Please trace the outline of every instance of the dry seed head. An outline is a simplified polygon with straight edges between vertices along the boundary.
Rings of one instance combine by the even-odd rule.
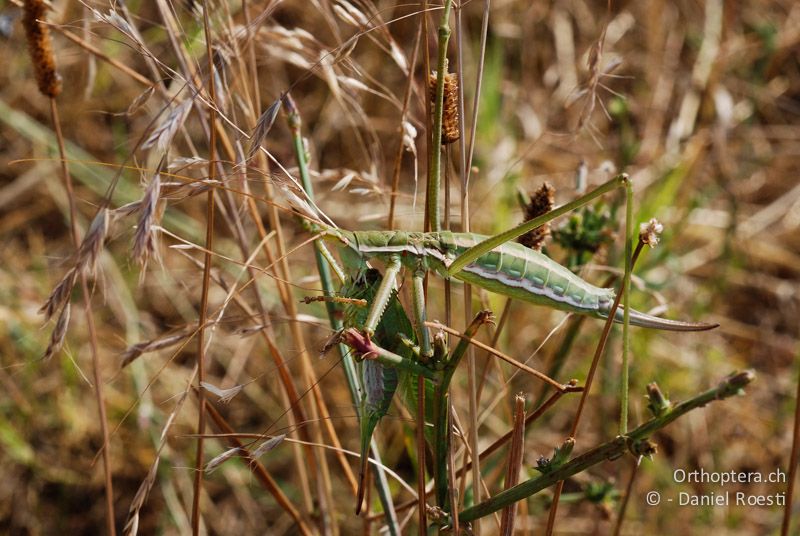
[[[126,522],[123,531],[123,536],[135,536],[138,532],[140,511],[146,501],[155,482],[161,457],[157,456],[150,468],[147,475],[138,489],[131,504]]]
[[[445,145],[453,143],[460,138],[460,126],[458,110],[458,84],[456,75],[453,73],[446,73],[444,77],[443,113],[442,118],[442,135],[441,144]],[[437,73],[433,72],[429,77],[429,91],[431,102],[435,104],[437,77]]]
[[[653,218],[649,222],[640,224],[640,229],[639,238],[642,243],[648,245],[653,249],[658,244],[660,235],[663,231],[663,226],[657,219]]]
[[[531,194],[529,203],[525,206],[525,220],[527,221],[542,215],[552,210],[554,205],[555,191],[554,187],[546,181],[536,191]],[[519,242],[528,247],[540,252],[546,239],[551,233],[550,223],[549,222],[526,233],[519,238]]]
[[[200,382],[200,385],[207,391],[217,396],[220,403],[227,404],[244,389],[244,385],[240,384],[228,389],[222,389],[208,382]]]
[[[258,447],[252,451],[251,456],[254,460],[257,459],[265,453],[272,450],[278,446],[283,442],[286,437],[286,434],[282,434],[272,437],[264,442]]]
[[[54,355],[59,352],[64,342],[69,324],[71,308],[69,302],[67,302],[62,309],[51,336],[50,341],[42,359],[47,361]]]
[[[24,8],[23,24],[27,38],[29,51],[34,68],[38,87],[42,94],[51,98],[57,97],[61,91],[61,78],[57,71],[48,28],[39,21],[45,20],[47,6],[43,0],[25,0]]]
[[[159,209],[159,202],[161,190],[161,186],[160,173],[157,172],[148,185],[139,206],[140,210],[140,214],[134,238],[133,255],[134,259],[144,268],[150,256],[156,252],[156,239],[154,225],[158,224],[160,219],[161,213]]]
[[[110,222],[110,210],[106,208],[100,208],[85,235],[77,253],[77,258],[75,266],[79,273],[84,273],[94,277],[97,270],[97,262],[105,242],[109,230]]]
[[[61,307],[69,303],[71,293],[76,283],[77,275],[77,268],[72,268],[66,273],[54,288],[44,305],[39,309],[39,313],[44,314],[46,321],[50,320]]]
[[[192,329],[187,329],[178,333],[161,337],[156,339],[142,342],[133,345],[126,349],[120,356],[120,368],[124,368],[143,354],[172,346],[181,342],[192,333]]]
[[[235,447],[225,451],[208,462],[204,470],[207,474],[211,473],[224,462],[231,458],[246,453],[242,447]]]

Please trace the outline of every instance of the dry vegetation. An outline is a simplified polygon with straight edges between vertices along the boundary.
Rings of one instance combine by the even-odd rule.
[[[24,43],[21,1],[0,2],[0,249],[0,532],[11,534],[98,534],[107,524],[105,458],[111,475],[117,532],[133,519],[142,535],[191,533],[194,479],[203,476],[198,523],[210,534],[376,533],[384,522],[374,485],[367,491],[368,512],[354,516],[358,459],[336,450],[358,451],[358,421],[337,348],[317,356],[331,334],[324,303],[300,304],[300,298],[322,294],[308,235],[287,207],[300,174],[292,130],[300,128],[318,206],[344,229],[386,229],[390,209],[395,229],[422,230],[428,163],[426,107],[429,61],[435,71],[441,3],[354,0],[53,2],[48,17],[62,88],[55,98],[75,191],[65,186],[50,102],[36,87],[58,82],[34,71]],[[650,419],[644,388],[654,380],[674,402],[713,387],[732,370],[755,369],[758,379],[740,396],[692,412],[652,436],[659,451],[635,472],[622,534],[765,534],[778,532],[784,511],[778,507],[681,507],[675,502],[649,508],[644,493],[723,492],[717,484],[675,484],[673,469],[768,472],[789,467],[797,374],[800,259],[800,5],[790,0],[612,2],[569,1],[473,0],[453,9],[449,72],[463,64],[462,140],[444,148],[443,179],[452,185],[442,202],[453,228],[494,234],[522,221],[516,191],[534,192],[545,180],[554,186],[557,206],[577,197],[576,184],[598,185],[622,170],[632,178],[637,223],[656,217],[665,225],[658,248],[644,250],[634,273],[632,303],[638,309],[721,324],[715,331],[687,335],[631,328],[630,428]],[[542,382],[478,350],[474,368],[461,364],[451,387],[451,400],[465,435],[478,423],[475,441],[481,450],[513,428],[516,393],[522,393],[529,411],[546,391]],[[473,290],[472,310],[493,309],[500,328],[482,328],[478,338],[538,370],[550,370],[573,319],[552,310]],[[556,534],[605,534],[613,532],[635,459],[630,453],[566,479],[555,523]],[[603,197],[613,216],[595,230],[593,252],[566,247],[579,242],[566,217],[555,221],[544,249],[562,263],[582,264],[582,276],[598,284],[623,267],[624,196],[619,192]],[[568,394],[527,428],[523,452],[504,446],[480,465],[485,488],[493,495],[505,486],[508,461],[520,456],[519,482],[534,477],[537,458],[550,455],[568,436],[579,395]],[[417,453],[413,412],[396,403],[375,434],[385,463],[403,481],[388,480],[405,534],[416,530]],[[618,431],[621,330],[614,330],[599,367],[577,435],[575,455],[614,438]],[[207,389],[206,432],[235,431],[252,452],[268,436],[287,435],[250,464],[241,451],[208,474],[195,471],[199,405],[193,386],[201,379],[233,398],[225,404]],[[584,321],[556,379],[583,384],[604,323]],[[446,309],[442,280],[429,278],[428,317],[464,330],[462,286],[452,285],[452,311]],[[514,526],[519,534],[544,534],[553,487],[520,502]],[[474,136],[467,214],[460,203],[461,154]],[[235,437],[205,437],[203,464],[235,445]],[[784,491],[786,484],[743,484],[725,489],[759,495]],[[288,90],[303,121],[298,127],[275,105]],[[482,519],[481,534],[498,533],[500,516]],[[60,283],[49,322],[38,312]],[[216,80],[209,92],[207,44],[213,49]],[[468,506],[475,501],[468,471],[460,499]],[[108,449],[105,457],[97,401],[104,405]],[[427,33],[416,50],[424,4],[429,6]],[[481,32],[485,5],[490,6],[483,66]],[[476,80],[481,81],[477,128],[472,132]],[[455,467],[469,460],[455,438]],[[71,206],[83,246],[73,244]],[[198,350],[207,355],[202,372],[196,369]],[[216,219],[207,234],[210,202]],[[202,5],[212,5],[205,28]],[[400,297],[410,305],[410,283]]]

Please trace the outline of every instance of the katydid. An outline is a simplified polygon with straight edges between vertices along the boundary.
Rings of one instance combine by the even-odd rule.
[[[341,258],[347,267],[352,270],[355,283],[346,293],[351,298],[357,282],[365,283],[370,310],[350,319],[350,324],[361,328],[368,338],[373,337],[383,347],[394,353],[409,353],[408,347],[397,346],[400,336],[416,331],[421,359],[425,363],[434,355],[425,321],[423,282],[426,273],[432,271],[443,277],[452,277],[502,295],[570,312],[607,319],[615,299],[614,289],[594,286],[545,255],[515,242],[506,242],[467,263],[458,271],[452,269],[453,261],[475,245],[485,241],[488,237],[472,233],[437,232],[373,231],[354,232],[317,224],[316,229],[322,236],[335,239],[341,244]],[[357,513],[362,503],[369,442],[376,425],[387,412],[397,386],[398,376],[392,367],[367,360],[362,376],[364,392],[360,413],[362,462],[357,502]],[[629,313],[629,323],[643,327],[673,331],[700,331],[715,328],[716,324],[684,322],[659,318],[631,309]],[[396,296],[395,281],[403,265],[412,272],[415,330],[411,326]],[[371,281],[364,281],[368,259],[383,259],[386,271],[378,284],[373,274]],[[346,275],[323,245],[318,243],[319,250],[344,282]],[[616,310],[614,321],[623,323],[624,311],[621,307]]]
[[[430,356],[430,343],[425,329],[421,329],[425,310],[418,306],[424,273],[432,271],[444,277],[452,277],[490,291],[513,298],[566,311],[606,319],[616,296],[613,289],[596,287],[545,255],[515,242],[507,242],[469,263],[456,273],[450,274],[448,269],[452,261],[468,249],[489,237],[472,233],[438,232],[371,231],[356,232],[326,227],[322,234],[337,238],[343,245],[343,258],[348,265],[363,265],[368,259],[380,258],[386,261],[385,276],[372,304],[363,328],[368,336],[373,334],[393,288],[396,276],[404,265],[414,271],[415,317],[423,355]],[[637,326],[670,331],[701,331],[715,328],[716,324],[675,321],[653,316],[630,309],[630,323]],[[613,318],[617,322],[623,322],[624,310],[620,307]]]

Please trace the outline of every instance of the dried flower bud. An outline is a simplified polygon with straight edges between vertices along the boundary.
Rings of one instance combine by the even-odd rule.
[[[655,417],[659,417],[667,412],[671,409],[672,404],[662,392],[656,383],[654,382],[647,385],[646,389],[647,391],[647,397],[649,401],[648,408]]]
[[[648,439],[643,440],[634,442],[630,445],[630,452],[636,456],[644,456],[652,459],[655,454],[657,454],[657,444],[656,444]]]
[[[531,194],[530,199],[525,205],[524,209],[525,213],[525,220],[527,221],[542,215],[552,210],[554,205],[555,191],[554,187],[546,181],[536,191]],[[522,235],[518,240],[522,244],[537,251],[541,251],[546,238],[550,236],[551,230],[549,222]]]
[[[45,20],[47,7],[43,0],[25,0],[24,5],[24,11],[23,24],[27,38],[29,51],[34,68],[38,87],[42,94],[51,98],[57,97],[61,91],[61,79],[57,71],[48,28],[39,21]]]
[[[639,238],[642,243],[648,245],[653,248],[658,244],[660,235],[663,231],[663,225],[653,217],[649,222],[640,224],[640,229]]]
[[[460,138],[460,126],[458,110],[458,82],[455,73],[446,73],[444,77],[444,85],[442,121],[442,131],[441,144],[445,145],[453,143]],[[437,75],[435,71],[429,77],[429,90],[431,102],[435,104],[436,94]]]

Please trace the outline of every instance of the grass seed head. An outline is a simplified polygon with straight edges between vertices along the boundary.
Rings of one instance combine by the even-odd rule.
[[[458,109],[458,82],[455,73],[446,73],[444,77],[444,88],[442,122],[442,133],[441,144],[445,145],[453,143],[460,138],[460,125]],[[429,77],[429,90],[431,102],[435,104],[436,93],[437,75],[434,71]]]
[[[43,356],[43,360],[48,361],[51,357],[59,352],[63,345],[69,324],[71,308],[69,302],[67,302],[62,309],[53,331],[47,348]]]
[[[25,0],[24,5],[23,25],[25,30],[29,51],[34,68],[38,87],[42,94],[51,98],[57,97],[61,92],[62,85],[61,78],[57,71],[49,30],[41,21],[45,20],[47,6],[43,0]]]
[[[530,199],[526,204],[524,208],[525,212],[525,220],[527,221],[542,215],[553,209],[555,198],[555,188],[546,181],[539,188],[530,195]],[[550,236],[551,230],[549,222],[524,234],[518,239],[520,243],[528,247],[537,251],[541,251],[545,241]]]

